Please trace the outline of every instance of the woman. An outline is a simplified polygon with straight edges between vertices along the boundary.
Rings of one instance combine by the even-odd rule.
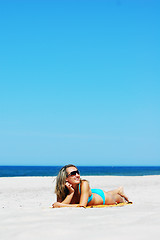
[[[58,175],[56,179],[56,187],[55,192],[57,196],[57,200],[58,201],[53,204],[53,208],[62,207],[84,207],[94,205],[110,205],[120,203],[128,202],[128,198],[124,195],[123,190],[123,188],[121,187],[115,190],[106,192],[100,189],[90,189],[89,182],[85,180],[81,180],[80,178],[80,174],[76,166],[70,164],[65,166],[60,170]]]

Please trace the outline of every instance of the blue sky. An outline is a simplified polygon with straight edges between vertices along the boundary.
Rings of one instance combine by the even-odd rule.
[[[160,68],[160,2],[153,0],[148,1],[100,0],[54,1],[48,0],[6,1],[0,0],[0,7],[0,49],[0,165],[62,165],[68,163],[73,163],[77,165],[160,165]]]

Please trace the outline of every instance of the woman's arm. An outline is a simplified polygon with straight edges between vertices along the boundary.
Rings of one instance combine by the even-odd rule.
[[[87,206],[88,202],[89,195],[90,191],[90,187],[88,181],[84,180],[83,180],[81,184],[81,191],[80,200],[79,204],[85,206]]]
[[[74,193],[75,192],[69,193],[63,201],[61,201],[61,200],[57,198],[57,202],[59,202],[65,204],[70,204],[71,200],[72,200]]]
[[[70,204],[71,201],[74,194],[74,192],[73,192],[69,194],[68,194],[64,200],[62,201],[61,199],[57,198],[57,202],[55,202],[52,206],[53,208],[66,207],[72,207],[74,205],[79,205],[77,204]]]
[[[90,188],[88,181],[82,181],[81,186],[81,191],[80,200],[79,204],[70,204],[71,201],[74,194],[73,192],[66,197],[65,200],[61,201],[58,201],[60,199],[57,199],[57,202],[55,202],[52,206],[53,208],[68,207],[85,207],[87,206],[89,194]]]
[[[58,202],[56,202],[51,206],[54,208],[68,207],[85,207],[85,206],[78,204],[66,204]]]
[[[68,188],[69,193],[64,200],[57,198],[57,202],[59,202],[63,204],[70,204],[71,201],[73,197],[74,193],[74,189],[70,183],[66,182],[65,186]]]

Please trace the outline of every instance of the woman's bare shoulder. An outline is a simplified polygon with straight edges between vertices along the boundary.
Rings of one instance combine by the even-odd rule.
[[[88,180],[84,179],[81,179],[80,182],[81,184],[85,184],[83,183],[87,184],[88,183],[89,184]]]
[[[81,179],[81,186],[84,188],[89,188],[89,182],[87,180],[83,179],[82,181]]]

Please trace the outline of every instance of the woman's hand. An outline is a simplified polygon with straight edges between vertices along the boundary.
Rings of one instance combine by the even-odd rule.
[[[52,204],[52,207],[55,208],[60,208],[62,204],[59,202],[54,202],[56,203]]]
[[[68,189],[70,194],[73,193],[74,193],[74,188],[73,188],[71,183],[70,185],[70,183],[66,181],[66,184],[65,185]]]

